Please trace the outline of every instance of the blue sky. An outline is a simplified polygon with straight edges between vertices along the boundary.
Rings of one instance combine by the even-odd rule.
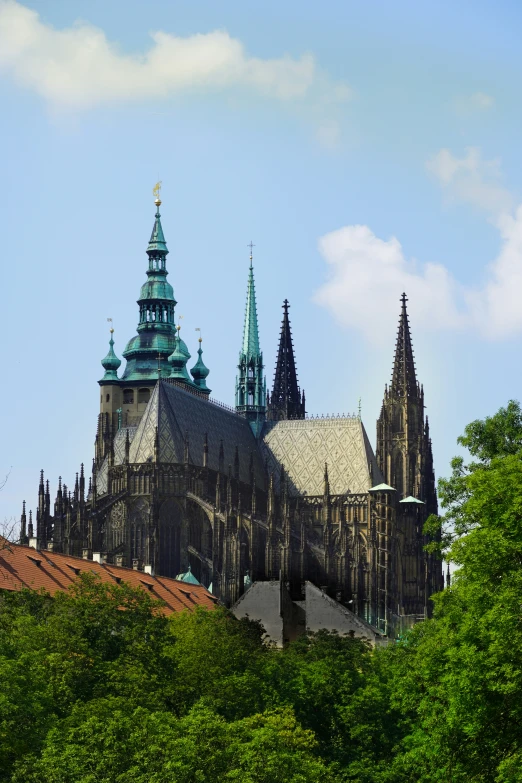
[[[390,378],[400,293],[407,290],[419,379],[424,383],[438,475],[444,475],[464,424],[519,396],[522,270],[522,160],[520,103],[522,6],[516,2],[270,2],[202,2],[63,0],[21,3],[0,1],[0,98],[2,107],[0,215],[4,317],[1,474],[11,473],[1,496],[1,518],[18,516],[23,497],[34,509],[39,470],[43,467],[54,491],[59,474],[71,485],[81,462],[92,460],[99,395],[97,384],[108,342],[107,317],[113,317],[118,355],[136,329],[138,289],[145,278],[145,250],[153,221],[152,187],[159,177],[163,183],[162,220],[170,251],[169,267],[187,344],[195,356],[197,327],[202,329],[209,384],[216,398],[232,404],[245,301],[249,239],[253,239],[261,339],[270,386],[284,297],[289,298],[298,370],[310,413],[354,412],[361,396],[364,423],[372,441],[385,382]]]

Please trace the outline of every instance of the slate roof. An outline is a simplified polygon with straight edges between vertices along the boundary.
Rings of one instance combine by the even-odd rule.
[[[167,463],[184,463],[185,436],[188,436],[190,463],[202,466],[205,434],[208,438],[208,467],[218,471],[220,444],[223,440],[225,473],[230,465],[234,465],[236,445],[239,455],[240,479],[247,484],[250,480],[249,466],[252,453],[257,487],[265,487],[264,467],[259,447],[247,420],[235,413],[190,393],[175,385],[160,380],[155,387],[145,411],[132,440],[129,457],[131,463],[144,463],[154,458],[154,447],[157,427],[159,438],[159,461]]]
[[[151,595],[163,603],[163,611],[166,615],[199,606],[211,609],[216,605],[216,598],[202,585],[192,584],[161,576],[152,576],[141,571],[96,562],[45,550],[38,551],[34,548],[12,544],[0,549],[0,590],[19,591],[25,588],[37,590],[44,589],[52,595],[58,591],[65,591],[83,573],[95,574],[104,582],[114,583],[119,580],[131,586],[149,591]],[[0,547],[4,540],[0,538]]]
[[[291,489],[299,494],[322,495],[324,490],[324,469],[327,462],[330,489],[330,493],[337,495],[348,493],[367,493],[369,489],[383,480],[362,422],[358,417],[293,420],[286,420],[265,423],[263,439],[269,470],[274,472],[274,480],[277,485],[282,464],[291,482]]]

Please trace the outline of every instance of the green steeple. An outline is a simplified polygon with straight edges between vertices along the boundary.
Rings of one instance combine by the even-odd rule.
[[[159,209],[161,202],[158,198],[155,203],[157,207],[155,221],[147,250],[147,253],[162,252],[165,256],[169,253],[161,224]]]
[[[203,351],[201,345],[203,338],[199,337],[198,360],[190,372],[194,380],[195,385],[203,392],[210,394],[211,390],[206,386],[206,379],[210,371],[205,365],[202,359],[202,355]]]
[[[260,349],[252,256],[252,246],[251,242],[250,264],[247,288],[247,298],[242,346],[239,356],[239,362],[238,366],[239,374],[236,381],[236,410],[248,419],[256,437],[260,436],[266,412],[266,380],[263,374],[264,367],[262,353]]]
[[[147,280],[142,286],[138,300],[139,312],[138,334],[129,341],[123,353],[127,364],[121,380],[147,382],[158,380],[158,364],[163,377],[168,377],[170,370],[168,359],[176,347],[175,310],[176,302],[172,286],[167,281],[166,258],[168,251],[163,231],[159,209],[162,201],[157,197],[155,201],[156,207],[155,219],[147,251],[148,259]]]
[[[114,342],[113,337],[114,329],[110,329],[111,337],[109,343],[109,351],[105,358],[100,362],[105,370],[105,373],[102,379],[103,382],[117,381],[118,379],[117,371],[121,365],[121,360],[116,355],[113,350]]]
[[[247,296],[243,336],[242,353],[251,356],[255,356],[260,353],[256,301],[252,259],[252,253],[250,256],[250,264],[247,289]]]

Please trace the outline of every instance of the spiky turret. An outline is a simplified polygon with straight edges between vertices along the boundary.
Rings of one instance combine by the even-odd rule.
[[[290,306],[286,298],[283,304],[284,311],[272,393],[267,404],[268,418],[272,420],[289,419],[305,419],[304,391],[302,395],[298,383],[288,310]]]

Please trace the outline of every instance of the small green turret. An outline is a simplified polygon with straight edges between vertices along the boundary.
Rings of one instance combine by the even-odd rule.
[[[195,385],[204,393],[210,394],[211,390],[206,386],[206,379],[210,371],[205,365],[202,359],[202,355],[203,351],[201,345],[203,338],[199,337],[198,360],[190,372],[193,378]]]
[[[175,338],[175,346],[173,351],[168,360],[171,366],[170,378],[186,383],[191,386],[194,386],[186,367],[187,363],[191,356],[185,343],[180,337],[180,328],[178,325],[177,330],[177,334]]]
[[[117,371],[121,365],[121,360],[116,355],[113,348],[114,344],[113,336],[114,330],[113,328],[110,329],[111,337],[109,343],[109,352],[101,362],[102,365],[105,370],[105,373],[102,379],[103,382],[117,381],[118,379]]]

